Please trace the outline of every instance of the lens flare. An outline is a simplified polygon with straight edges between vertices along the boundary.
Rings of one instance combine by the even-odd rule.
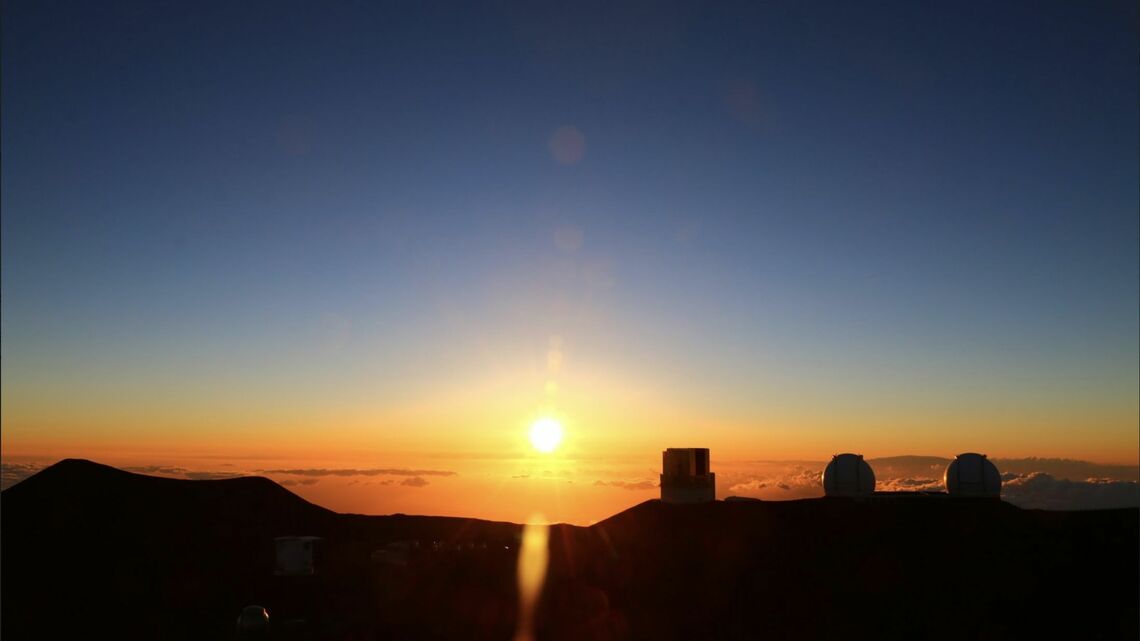
[[[549,558],[548,546],[549,530],[546,519],[540,514],[533,514],[528,520],[523,530],[518,569],[518,580],[520,603],[518,626],[514,637],[515,641],[534,641],[534,613],[546,576]]]

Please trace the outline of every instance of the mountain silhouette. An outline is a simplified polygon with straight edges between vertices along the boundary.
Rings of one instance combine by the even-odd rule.
[[[897,456],[883,457],[868,459],[868,462],[878,466],[886,467],[895,466],[915,467],[944,468],[954,459],[935,456],[907,455]]]
[[[589,527],[551,525],[549,573],[535,619],[538,639],[952,638],[956,639],[1137,638],[1140,509],[1061,513],[1023,510],[998,500],[900,497],[867,502],[838,499],[722,502],[678,506],[649,500]],[[274,638],[345,639],[510,639],[517,619],[516,571],[521,525],[460,518],[337,514],[308,502],[268,479],[177,480],[135,474],[84,460],[64,460],[2,492],[0,629],[6,638],[230,639],[241,609],[255,603],[270,610]],[[322,536],[315,576],[274,576],[274,538],[289,535]]]
[[[206,519],[241,528],[274,529],[314,525],[333,516],[333,512],[310,503],[265,477],[237,477],[228,479],[192,481],[136,474],[83,459],[64,459],[6,490],[3,495],[5,511],[39,510],[49,516],[58,527],[83,527],[84,523],[104,521],[113,528],[180,526]]]

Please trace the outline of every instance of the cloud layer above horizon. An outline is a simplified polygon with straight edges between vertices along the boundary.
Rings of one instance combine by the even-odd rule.
[[[1070,459],[1025,458],[1021,459],[993,459],[1003,473],[1002,499],[1024,509],[1077,510],[1140,507],[1140,467],[1132,466],[1105,465]],[[822,496],[821,475],[826,464],[822,462],[792,462],[756,461],[723,465],[717,471],[720,496],[740,496],[770,500],[786,500]],[[943,491],[942,474],[951,459],[920,456],[901,456],[867,460],[876,472],[876,491]]]
[[[993,459],[1003,473],[1002,499],[1024,509],[1080,510],[1140,507],[1140,467],[1097,464],[1079,460],[1027,458],[1023,459]],[[351,486],[376,485],[422,488],[430,484],[426,477],[455,477],[459,473],[449,470],[386,468],[285,468],[242,470],[194,470],[172,465],[124,466],[129,472],[192,480],[222,479],[250,475],[264,475],[303,494],[326,478],[337,478]],[[820,477],[826,463],[817,461],[742,461],[721,463],[717,467],[718,497],[738,496],[771,500],[788,500],[822,496]],[[878,491],[942,491],[941,475],[950,459],[919,456],[902,456],[868,460],[876,472]],[[589,470],[576,475],[565,473],[560,476],[575,476],[597,490],[630,493],[632,501],[656,497],[658,482],[655,474],[623,475],[602,470]],[[0,484],[6,489],[46,467],[43,462],[0,462]],[[528,482],[530,476],[516,475],[512,480]]]

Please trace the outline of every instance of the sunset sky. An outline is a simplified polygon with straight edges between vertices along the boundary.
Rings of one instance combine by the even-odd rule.
[[[709,446],[715,468],[753,461],[823,462],[836,452],[949,457],[968,450],[1003,458],[1064,458],[1127,466],[1140,464],[1140,158],[1137,15],[1124,2],[949,3],[571,3],[173,2],[56,2],[6,1],[2,24],[2,458],[12,466],[75,457],[180,474],[264,473],[335,509],[516,518],[542,506],[552,518],[587,522],[649,497],[665,446]],[[566,438],[548,455],[532,448],[527,429],[543,416],[561,421]]]

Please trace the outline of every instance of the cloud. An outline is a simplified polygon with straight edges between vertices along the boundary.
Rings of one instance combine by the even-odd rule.
[[[146,466],[126,466],[120,469],[131,472],[143,474],[154,475],[182,476],[188,471],[184,468],[171,466],[157,465],[148,465]]]
[[[419,476],[413,476],[404,479],[399,485],[414,487],[418,488],[423,487],[429,484],[429,482],[423,478]]]
[[[298,468],[296,469],[273,469],[257,470],[258,473],[269,474],[322,477],[327,476],[349,477],[354,476],[378,476],[382,475],[401,476],[454,476],[457,472],[444,470],[423,470],[392,468],[345,469],[307,468]]]
[[[40,463],[22,463],[4,462],[0,464],[0,489],[6,489],[43,469],[47,465]]]
[[[237,472],[219,471],[188,471],[183,474],[187,479],[196,480],[218,480],[238,477],[243,475]]]
[[[753,479],[748,481],[737,483],[729,487],[729,492],[753,492],[768,487],[768,483],[760,479]]]
[[[302,485],[307,486],[319,483],[320,479],[318,478],[304,478],[302,479],[286,479],[279,481],[279,484],[283,486],[295,486]]]
[[[1019,459],[992,459],[1003,473],[1003,498],[1014,505],[1030,509],[1077,510],[1140,506],[1140,467],[1124,465],[1107,465],[1068,459],[1023,458]],[[820,479],[825,462],[797,461],[728,461],[716,466],[717,480],[722,496],[734,495],[775,500],[818,497],[824,495]],[[946,466],[952,459],[930,456],[896,456],[868,460],[877,476],[876,491],[944,491],[942,476]]]
[[[1140,482],[1098,478],[1092,478],[1081,481],[1057,478],[1045,472],[1034,472],[1024,475],[1009,473],[1003,475],[1002,498],[1013,504],[1026,509],[1071,510],[1107,509],[1133,507],[1140,507]]]
[[[893,478],[877,479],[876,484],[876,491],[940,491],[945,488],[941,479],[924,477],[916,478],[906,477],[908,478]]]
[[[941,478],[943,472],[953,459],[933,456],[904,455],[900,456],[883,457],[867,459],[874,471],[877,479],[908,478]]]
[[[242,476],[242,472],[232,471],[213,471],[189,470],[182,467],[167,465],[154,464],[137,466],[124,466],[120,468],[125,471],[141,474],[193,480],[216,480]],[[2,462],[0,466],[0,489],[5,489],[48,466],[43,463],[22,463]]]
[[[216,480],[237,477],[243,475],[239,472],[231,471],[213,471],[191,470],[181,467],[165,465],[147,465],[145,466],[123,466],[122,470],[142,474],[163,476],[193,480]]]
[[[1090,478],[1105,478],[1117,480],[1140,480],[1140,465],[1107,465],[1072,459],[1056,458],[994,458],[990,457],[1000,471],[1025,475],[1037,472],[1044,472],[1056,478],[1083,480]],[[879,479],[908,478],[935,477],[939,479],[953,458],[907,455],[867,459]]]
[[[816,497],[822,495],[822,487],[820,483],[821,463],[813,463],[757,461],[725,466],[716,470],[718,487],[728,487],[726,495],[736,495],[755,498],[776,499],[795,499]]]
[[[1106,479],[1126,481],[1140,481],[1140,466],[1130,465],[1107,465],[1077,460],[1057,458],[1030,458],[1019,459],[993,459],[999,470],[1024,475],[1040,472],[1045,473],[1059,479],[1083,480],[1088,479]]]
[[[600,487],[612,487],[629,490],[650,490],[658,487],[658,483],[649,480],[627,481],[617,480],[611,481],[595,480],[594,485]]]

